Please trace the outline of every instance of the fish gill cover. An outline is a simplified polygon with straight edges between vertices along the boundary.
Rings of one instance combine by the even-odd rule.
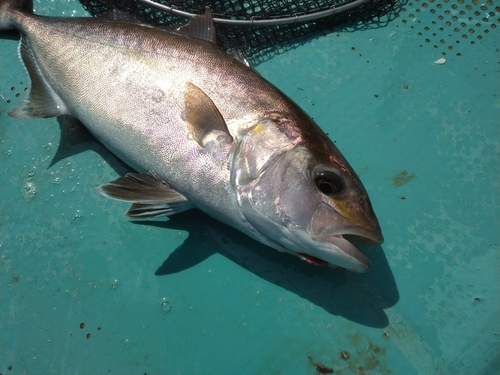
[[[177,25],[185,22],[185,18],[178,16],[183,14],[186,16],[203,13],[206,6],[210,7],[216,24],[218,41],[225,50],[239,50],[248,57],[281,43],[293,40],[310,33],[332,30],[335,26],[348,22],[360,22],[362,28],[373,27],[380,24],[382,15],[395,14],[401,3],[396,0],[269,0],[210,0],[206,1],[192,0],[188,1],[138,0],[80,0],[85,9],[95,16],[114,8],[135,14],[148,23],[159,26]]]

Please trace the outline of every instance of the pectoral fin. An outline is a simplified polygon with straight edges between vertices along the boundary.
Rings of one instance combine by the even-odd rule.
[[[233,139],[223,118],[213,101],[198,87],[190,82],[186,82],[184,119],[188,128],[194,139],[200,146],[204,147],[210,136],[215,137],[222,135],[225,142],[232,143]]]
[[[20,51],[20,55],[29,75],[31,83],[28,94],[9,114],[11,117],[20,118],[43,118],[54,117],[67,114],[67,108],[63,102],[46,81],[39,68],[30,48],[27,44],[25,38],[21,38]]]
[[[165,216],[170,216],[187,210],[193,208],[192,204],[184,196],[173,189],[166,182],[162,180],[154,173],[142,174],[129,173],[125,177],[121,177],[107,184],[96,188],[100,193],[109,198],[134,203],[125,215],[136,218],[147,218]]]

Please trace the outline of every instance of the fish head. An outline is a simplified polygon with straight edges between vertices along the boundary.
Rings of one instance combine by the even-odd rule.
[[[370,262],[353,244],[381,244],[383,240],[380,226],[373,210],[367,193],[358,177],[336,147],[326,138],[322,147],[310,147],[307,142],[290,142],[290,138],[277,128],[263,123],[250,132],[242,141],[236,154],[234,180],[242,213],[250,225],[260,236],[261,241],[281,251],[292,253],[308,263],[342,268],[357,272],[366,272],[371,266]]]

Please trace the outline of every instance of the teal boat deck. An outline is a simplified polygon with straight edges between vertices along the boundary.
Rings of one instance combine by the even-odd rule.
[[[258,71],[302,106],[331,137],[360,176],[369,193],[386,238],[382,246],[362,248],[374,265],[366,275],[316,267],[264,246],[194,210],[166,220],[135,223],[122,216],[129,205],[101,197],[94,188],[127,171],[105,148],[90,142],[54,161],[61,133],[57,119],[20,120],[7,117],[7,113],[19,102],[29,82],[17,55],[17,40],[0,38],[0,154],[2,178],[0,188],[0,374],[263,374],[312,375],[332,371],[336,374],[497,374],[500,367],[500,52],[500,3],[493,1],[404,0],[398,17],[375,24],[340,27],[326,35],[311,35],[283,51],[275,50],[251,60]],[[77,1],[42,1],[35,3],[37,14],[71,16],[86,15]]]

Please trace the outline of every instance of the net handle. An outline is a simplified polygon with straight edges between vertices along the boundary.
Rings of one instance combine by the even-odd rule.
[[[219,18],[213,18],[213,22],[217,24],[229,26],[263,27],[270,26],[283,25],[297,23],[307,22],[347,11],[367,3],[374,1],[375,0],[354,0],[347,4],[344,4],[337,7],[333,6],[329,9],[302,15],[294,15],[287,17],[264,20],[257,20],[253,19],[245,20],[238,20]],[[149,6],[183,18],[191,18],[197,15],[195,14],[176,9],[170,6],[164,5],[151,0],[136,0],[139,2]]]

